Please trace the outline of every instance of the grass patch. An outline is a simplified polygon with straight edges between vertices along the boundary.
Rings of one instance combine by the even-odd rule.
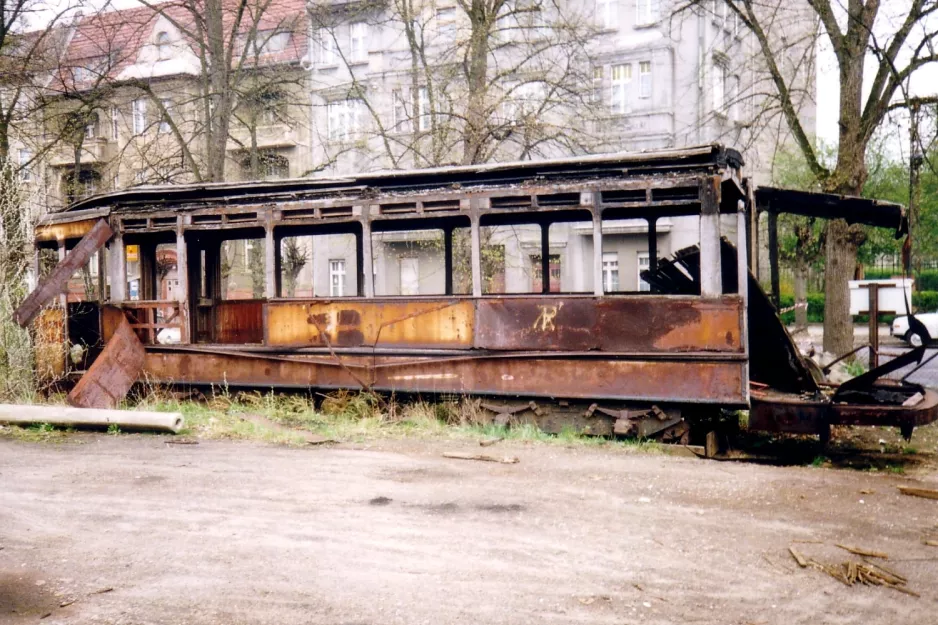
[[[583,435],[571,428],[555,435],[546,433],[528,422],[508,427],[493,424],[477,400],[462,398],[444,398],[437,401],[425,401],[418,398],[406,402],[365,392],[338,391],[324,395],[308,395],[250,392],[230,393],[225,389],[215,389],[200,401],[178,400],[164,390],[150,389],[146,395],[138,398],[130,407],[145,410],[181,412],[186,420],[182,434],[208,439],[240,439],[282,444],[305,445],[301,430],[338,441],[358,443],[381,439],[436,439],[476,441],[485,438],[501,438],[528,443],[587,446],[603,446],[650,453],[661,452],[663,447],[656,442],[630,439],[612,439]],[[299,431],[295,435],[276,431],[243,419],[246,414],[256,414]]]
[[[16,425],[10,425],[0,426],[0,436],[15,440],[34,443],[61,442],[72,429],[63,429],[57,428],[47,423],[35,424],[23,427]]]

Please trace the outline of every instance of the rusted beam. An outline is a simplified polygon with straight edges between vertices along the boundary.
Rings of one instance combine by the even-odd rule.
[[[117,328],[102,352],[68,395],[67,401],[71,406],[87,408],[115,408],[124,397],[143,369],[146,353],[143,345],[131,328],[125,317],[121,314]]]
[[[99,220],[82,238],[72,251],[66,255],[65,259],[59,263],[49,276],[40,281],[39,285],[24,301],[14,313],[14,320],[22,327],[28,325],[40,311],[42,307],[58,295],[66,290],[68,281],[74,273],[84,266],[95,253],[108,242],[113,233],[106,220]]]

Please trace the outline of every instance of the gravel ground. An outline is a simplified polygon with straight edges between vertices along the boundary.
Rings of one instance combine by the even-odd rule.
[[[898,495],[896,485],[909,483],[938,488],[938,471],[924,467],[914,477],[856,471],[710,461],[599,448],[503,443],[484,451],[519,456],[518,465],[442,459],[443,450],[479,450],[453,441],[382,441],[369,447],[287,448],[239,442],[203,441],[197,445],[168,445],[158,436],[75,435],[56,445],[0,440],[0,623],[69,623],[94,624],[184,624],[603,623],[911,623],[933,624],[938,613],[938,548],[923,545],[922,538],[938,529],[938,501]],[[858,558],[832,546],[835,541],[888,552],[889,567],[907,577],[919,599],[882,587],[847,587],[819,571],[798,568],[787,551],[794,540],[816,541],[796,545],[807,555],[829,563]]]

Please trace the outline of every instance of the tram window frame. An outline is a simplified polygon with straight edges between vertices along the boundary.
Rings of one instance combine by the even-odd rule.
[[[517,244],[518,249],[511,252],[505,248],[505,273],[501,290],[492,289],[492,282],[486,274],[485,267],[481,267],[482,297],[491,297],[543,295],[547,296],[570,295],[588,295],[593,293],[592,274],[588,266],[583,268],[583,285],[577,289],[562,289],[564,272],[573,270],[565,266],[570,260],[567,250],[571,237],[578,236],[588,240],[587,250],[593,242],[592,225],[587,232],[576,232],[576,224],[592,223],[593,213],[587,208],[570,206],[562,209],[548,210],[537,210],[515,213],[496,211],[483,213],[479,218],[480,237],[483,250],[493,244],[486,244],[486,228],[536,226],[540,231],[536,239],[529,236],[520,235]],[[553,281],[549,279],[546,290],[541,280],[541,290],[535,292],[532,288],[536,281],[535,270],[530,267],[533,258],[542,259],[546,249],[548,263],[559,257],[559,283],[556,289],[551,288]],[[513,254],[516,263],[513,267],[516,274],[514,283],[525,286],[523,290],[517,287],[510,290],[508,257]],[[554,226],[568,225],[567,239],[562,241],[552,237]]]
[[[364,228],[359,220],[327,224],[293,225],[278,225],[274,227],[274,237],[276,253],[275,265],[276,299],[293,300],[324,299],[346,299],[364,296],[365,288],[363,236]],[[308,238],[312,238],[309,258],[312,273],[310,287],[311,295],[286,295],[287,282],[283,264],[284,240],[292,238]],[[317,256],[315,238],[329,236],[354,236],[353,253],[344,257],[332,255],[330,250],[320,251],[321,256]],[[344,295],[332,295],[331,289],[330,262],[337,259],[346,260],[345,291]],[[324,259],[325,279],[321,285],[321,289],[317,291],[316,273],[317,269],[315,265],[318,258]],[[354,288],[349,288],[350,279],[354,279]]]
[[[403,219],[372,219],[371,224],[371,252],[372,278],[375,297],[384,298],[466,297],[472,296],[473,271],[471,259],[471,221],[467,215],[453,215],[444,217],[414,217]],[[388,288],[379,288],[380,279],[385,279],[389,264],[377,250],[383,235],[390,233],[415,233],[416,232],[440,232],[442,262],[443,288],[430,293],[405,294],[399,293],[387,293]],[[399,258],[418,258],[416,263],[418,268],[417,280],[420,285],[419,264],[420,253],[399,255]],[[458,274],[459,267],[469,267],[469,273]],[[382,259],[383,272],[379,267],[379,259]],[[447,238],[447,230],[451,232]]]

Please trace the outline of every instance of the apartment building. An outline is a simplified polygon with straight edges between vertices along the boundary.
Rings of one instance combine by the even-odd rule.
[[[601,152],[658,149],[718,141],[745,147],[750,173],[764,174],[777,137],[751,124],[760,104],[753,88],[757,54],[740,21],[722,0],[710,0],[678,14],[673,0],[508,0],[489,22],[470,15],[454,0],[397,3],[325,0],[273,2],[230,43],[244,59],[243,76],[232,89],[231,127],[224,140],[225,178],[243,180],[311,175],[331,177],[362,171],[448,165],[468,162],[525,160]],[[53,130],[69,138],[52,151],[31,178],[48,188],[52,207],[94,193],[136,185],[195,181],[212,166],[207,137],[214,102],[204,96],[204,54],[190,32],[191,17],[172,5],[159,14],[146,7],[91,15],[76,20],[50,90],[81,114],[49,116],[72,126]],[[340,297],[356,294],[358,270],[352,236],[325,232],[284,240],[283,297]],[[603,279],[606,292],[648,289],[639,274],[649,264],[648,229],[654,226],[659,257],[697,241],[696,218],[673,218],[655,223],[625,219],[603,225]],[[441,293],[443,232],[431,228],[406,232],[375,232],[375,294],[383,295]],[[541,290],[541,228],[527,223],[486,227],[484,290],[489,293],[522,293]],[[549,289],[559,292],[593,292],[592,272],[583,270],[593,255],[591,223],[555,223],[549,228]],[[246,239],[225,244],[225,298],[261,297],[264,276],[253,270],[263,256],[263,239]],[[166,291],[174,281],[171,243],[164,251]],[[472,53],[482,27],[487,43],[482,55]],[[468,74],[470,60],[484,61],[481,77]],[[813,108],[809,102],[801,112],[813,131]],[[134,281],[135,262],[129,259],[129,274]]]

